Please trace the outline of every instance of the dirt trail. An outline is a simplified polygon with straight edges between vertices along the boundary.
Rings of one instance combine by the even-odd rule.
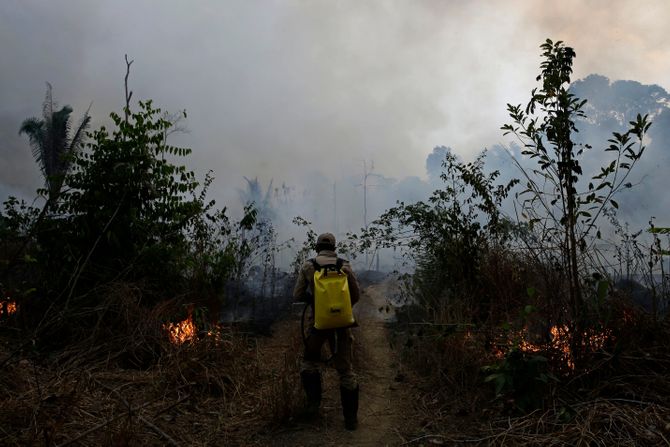
[[[273,438],[274,445],[299,446],[388,446],[401,445],[404,441],[402,434],[408,426],[411,415],[412,392],[406,384],[398,382],[398,364],[395,353],[390,349],[389,338],[385,323],[393,318],[393,311],[389,305],[387,312],[387,296],[393,284],[388,282],[369,286],[364,290],[360,301],[354,308],[360,327],[353,330],[356,339],[355,364],[360,386],[359,419],[359,428],[354,432],[349,432],[344,429],[340,403],[337,373],[331,368],[324,370],[324,393],[320,418],[311,424],[300,424],[294,429],[280,434]]]

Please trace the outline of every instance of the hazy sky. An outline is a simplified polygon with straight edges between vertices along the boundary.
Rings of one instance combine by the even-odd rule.
[[[425,176],[425,158],[436,145],[448,145],[465,157],[504,140],[499,129],[506,120],[505,103],[526,101],[538,70],[540,45],[547,37],[564,40],[576,49],[575,79],[596,72],[613,79],[631,79],[670,88],[670,0],[637,2],[612,0],[442,1],[313,1],[183,1],[1,0],[0,5],[0,169],[0,195],[21,191],[29,193],[41,182],[24,137],[16,135],[22,119],[39,114],[47,80],[53,84],[55,100],[74,106],[77,118],[92,101],[92,115],[99,126],[111,110],[120,110],[123,100],[124,52],[135,60],[130,78],[134,99],[153,98],[157,104],[171,110],[187,109],[189,134],[179,136],[177,142],[194,150],[190,164],[198,173],[215,170],[214,195],[225,198],[235,194],[232,187],[243,184],[243,175],[297,184],[302,177],[322,171],[337,179],[361,171],[362,160],[374,161],[376,171],[392,177]]]

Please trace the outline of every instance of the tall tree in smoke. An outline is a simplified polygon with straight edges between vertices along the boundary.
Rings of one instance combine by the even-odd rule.
[[[45,179],[49,200],[52,201],[57,197],[63,182],[64,175],[68,172],[71,162],[71,155],[82,145],[86,130],[90,122],[90,117],[87,110],[73,134],[70,117],[73,110],[68,104],[56,112],[57,106],[52,97],[52,86],[47,82],[47,90],[43,104],[42,119],[32,117],[23,121],[19,133],[28,135],[33,155],[40,167]]]

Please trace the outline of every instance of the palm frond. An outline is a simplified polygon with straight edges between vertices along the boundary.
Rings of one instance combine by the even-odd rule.
[[[85,133],[88,128],[90,124],[91,118],[89,114],[92,103],[88,108],[78,124],[77,129],[72,138],[68,149],[68,153],[73,153],[80,149],[83,144]]]
[[[45,155],[43,151],[45,139],[45,122],[35,117],[31,117],[23,121],[18,134],[25,134],[29,137],[29,142],[33,156],[39,166],[42,172],[46,177],[46,173],[44,167],[44,157]]]
[[[70,140],[72,128],[70,117],[74,109],[67,105],[56,111],[57,105],[53,100],[51,84],[47,82],[47,89],[42,107],[43,119],[29,118],[23,122],[19,132],[28,135],[33,155],[43,174],[51,197],[57,196],[65,176],[70,167],[71,161],[70,155],[82,144],[85,132],[90,122],[89,108],[80,122],[74,135]]]
[[[50,159],[51,167],[49,175],[57,175],[63,173],[63,160],[69,147],[68,139],[70,128],[70,116],[73,109],[69,106],[64,106],[62,109],[54,113],[52,117],[51,139],[52,147],[50,153]]]

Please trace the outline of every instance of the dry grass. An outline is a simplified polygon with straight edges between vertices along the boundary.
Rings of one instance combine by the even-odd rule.
[[[494,253],[484,267],[486,296],[463,298],[479,320],[447,318],[400,323],[398,344],[405,345],[403,361],[421,375],[422,384],[415,406],[421,425],[406,445],[520,445],[559,446],[592,445],[651,446],[670,445],[670,346],[666,343],[670,336],[670,320],[656,322],[630,304],[630,300],[616,294],[608,297],[606,303],[593,317],[598,319],[592,330],[594,334],[607,334],[605,342],[586,344],[576,367],[568,365],[562,352],[554,352],[546,337],[550,325],[561,324],[565,316],[565,291],[558,273],[544,270],[532,263]],[[532,352],[547,357],[549,370],[560,379],[548,385],[542,408],[522,415],[509,394],[496,397],[491,384],[485,383],[482,367],[500,362],[501,357],[521,335],[540,349]],[[519,315],[528,303],[537,309],[527,317]],[[436,316],[450,314],[446,311],[432,313]]]
[[[434,374],[423,375],[423,391],[416,401],[415,410],[420,416],[421,426],[408,444],[424,445],[429,444],[463,445],[604,446],[653,446],[670,445],[670,349],[661,344],[635,350],[631,348],[617,353],[601,351],[591,358],[588,367],[565,377],[552,387],[545,406],[526,415],[520,415],[512,409],[504,399],[496,399],[490,386],[482,385],[483,375],[475,366],[487,363],[487,354],[482,345],[462,334],[455,334],[447,345],[441,345],[443,365],[453,364],[443,369],[440,383],[436,382]],[[462,376],[468,368],[474,372],[472,377]],[[479,350],[479,359],[472,353]]]
[[[198,340],[178,346],[171,345],[162,327],[166,315],[175,314],[177,307],[169,303],[153,309],[141,309],[139,298],[131,288],[116,288],[117,294],[102,295],[101,304],[94,309],[85,309],[87,315],[99,317],[87,330],[76,330],[82,339],[59,350],[39,353],[25,348],[16,353],[12,349],[20,342],[16,336],[10,337],[8,331],[0,339],[0,362],[6,360],[0,370],[0,445],[193,445],[253,445],[262,443],[257,435],[291,416],[299,404],[300,391],[297,370],[300,338],[286,338],[281,345],[231,326],[222,328],[214,335],[200,334]],[[51,333],[55,333],[56,325],[50,325]]]
[[[418,444],[430,439],[433,444],[502,446],[506,445],[551,446],[651,446],[670,445],[670,410],[667,406],[639,401],[615,399],[600,399],[593,401],[581,402],[569,407],[560,407],[536,412],[520,417],[493,418],[490,422],[474,424],[470,421],[467,428],[463,426],[459,427],[443,428],[436,434],[417,436],[406,444]]]
[[[173,347],[161,326],[171,314],[181,320],[180,307],[171,302],[151,309],[142,308],[139,287],[120,285],[100,291],[100,305],[79,310],[72,321],[87,319],[89,323],[66,331],[72,341],[59,350],[37,350],[5,325],[0,324],[0,445],[268,445],[277,429],[292,423],[302,401],[298,370],[301,344],[297,321],[281,321],[273,328],[279,336],[263,338],[229,325],[210,337],[203,332],[195,342]],[[655,323],[623,304],[612,307],[609,326],[621,343],[606,346],[589,357],[587,366],[562,379],[552,390],[543,409],[522,416],[510,411],[503,399],[496,399],[489,384],[482,385],[481,366],[494,363],[489,334],[466,325],[434,324],[404,325],[407,337],[397,343],[413,341],[404,362],[423,374],[414,409],[420,423],[406,444],[489,445],[670,445],[670,350],[667,346],[670,325]],[[47,324],[47,336],[56,337],[60,332],[57,324]],[[35,347],[50,345],[41,341]]]

